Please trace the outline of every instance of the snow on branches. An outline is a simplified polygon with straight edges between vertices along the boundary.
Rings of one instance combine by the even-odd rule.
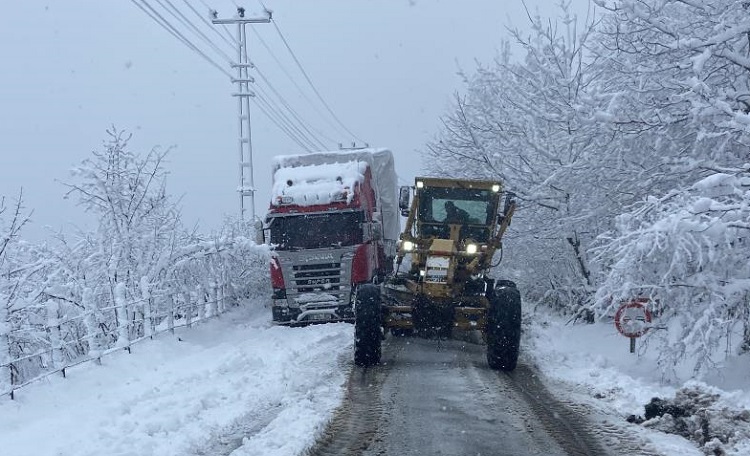
[[[616,230],[600,237],[598,246],[593,250],[594,260],[601,264],[604,274],[596,296],[595,312],[601,317],[612,314],[620,302],[639,296],[648,297],[655,313],[665,325],[662,331],[651,331],[647,337],[655,337],[661,342],[661,366],[667,371],[687,356],[695,360],[694,373],[701,374],[713,365],[722,347],[730,346],[736,351],[750,334],[750,315],[747,310],[750,297],[750,264],[747,259],[750,248],[750,167],[743,170],[718,172],[702,179],[685,189],[672,191],[661,197],[650,196],[632,210],[616,218]]]

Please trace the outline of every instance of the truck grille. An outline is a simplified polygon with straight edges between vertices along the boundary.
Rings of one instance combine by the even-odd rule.
[[[296,290],[300,293],[307,293],[317,291],[324,291],[328,292],[340,290],[341,282],[341,263],[322,263],[324,264],[304,265],[297,265],[293,266],[294,276],[294,283]]]
[[[334,296],[338,304],[345,304],[349,302],[351,289],[351,270],[354,247],[345,247],[340,249],[317,251],[310,250],[297,252],[287,251],[281,251],[277,253],[285,280],[287,300],[292,307],[297,303],[307,302],[312,303],[319,301],[322,306],[325,302],[329,307],[331,303],[330,298]],[[314,295],[319,295],[317,299]]]

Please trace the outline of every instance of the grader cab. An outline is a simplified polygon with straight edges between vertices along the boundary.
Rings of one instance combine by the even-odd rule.
[[[494,280],[488,276],[496,252],[502,248],[502,238],[511,221],[515,208],[514,194],[504,193],[501,182],[434,178],[417,178],[414,187],[401,187],[399,206],[407,221],[400,240],[395,274],[389,277],[381,287],[369,285],[358,288],[355,303],[355,364],[363,366],[377,364],[380,359],[380,343],[385,330],[394,335],[414,335],[422,337],[451,338],[458,332],[480,332],[487,347],[488,363],[492,369],[514,370],[518,359],[521,325],[521,295],[512,281]]]

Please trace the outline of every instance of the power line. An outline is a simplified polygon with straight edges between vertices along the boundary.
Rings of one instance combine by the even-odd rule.
[[[139,3],[137,0],[131,0],[132,3],[150,17],[154,21],[165,29],[176,38],[207,61],[210,64],[231,79],[232,75],[210,57],[201,50],[171,24],[163,16],[144,0]]]
[[[268,52],[297,90],[323,120],[335,130],[340,130],[340,127],[332,123],[329,116],[325,115],[319,108],[317,104],[313,102],[299,85],[295,79],[289,72],[259,33],[254,28],[252,30],[261,44]],[[337,143],[335,141],[323,133],[316,129],[314,129],[316,133],[332,143]]]
[[[336,115],[322,96],[315,86],[305,70],[288,43],[275,20],[271,20],[276,30],[283,42],[286,48],[291,54],[293,59],[316,95],[326,109],[338,124],[352,137],[362,142],[364,142],[347,128]]]
[[[277,120],[274,116],[276,114],[264,98],[256,96],[257,101],[256,105],[263,113],[271,121],[294,142],[303,149],[311,153],[313,149],[306,145],[290,131],[286,125],[281,120]]]
[[[176,38],[184,44],[190,49],[205,59],[209,63],[228,77],[231,79],[232,75],[205,53],[201,50],[181,33],[167,20],[163,16],[144,0],[141,0],[142,5],[135,0],[129,0],[137,7]]]
[[[255,71],[268,86],[269,88],[276,96],[284,107],[289,111],[292,116],[307,133],[311,137],[319,144],[321,149],[326,149],[324,142],[319,139],[311,130],[307,123],[303,121],[294,109],[289,104],[285,99],[274,87],[269,80],[260,70],[256,64]],[[321,135],[331,143],[335,143],[336,142],[322,135]]]
[[[180,22],[190,30],[191,29],[201,38],[216,52],[228,62],[232,63],[232,58],[217,45],[190,20],[177,8],[174,5],[170,0],[156,0],[161,6]],[[171,9],[171,10],[164,5],[165,2]]]
[[[256,86],[257,90],[258,90],[257,99],[265,102],[268,109],[275,114],[280,124],[285,125],[285,131],[292,135],[296,139],[307,144],[310,147],[306,147],[307,150],[320,149],[315,145],[313,140],[302,132],[289,118],[286,114],[270,101],[270,98],[266,92],[260,86]]]
[[[200,14],[193,6],[188,0],[182,0],[191,10],[195,15],[199,17],[202,22],[211,30],[215,33],[229,45],[232,47],[236,46],[236,42],[233,36],[232,37],[230,33],[228,39],[227,36],[221,34],[217,28],[212,26],[212,25],[208,20],[206,16]],[[201,2],[205,5],[207,9],[209,14],[212,9],[201,0]]]

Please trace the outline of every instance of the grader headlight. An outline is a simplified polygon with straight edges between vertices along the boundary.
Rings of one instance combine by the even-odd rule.
[[[402,249],[407,252],[413,251],[414,249],[414,243],[411,241],[404,241],[402,244]]]
[[[478,245],[473,243],[470,243],[466,245],[466,249],[465,250],[467,254],[476,254],[478,250]]]

